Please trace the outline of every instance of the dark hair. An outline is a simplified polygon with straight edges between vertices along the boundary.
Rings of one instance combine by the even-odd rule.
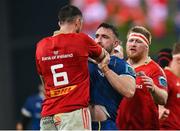
[[[172,54],[175,55],[180,53],[180,43],[175,43],[173,47],[173,49]]]
[[[114,26],[110,24],[106,23],[101,23],[98,27],[97,29],[101,28],[101,27],[112,30],[113,34],[118,38],[119,38],[119,34],[117,28]]]
[[[165,49],[161,49],[158,54],[158,64],[163,68],[169,65],[169,64],[172,59],[172,49],[168,48],[163,48]]]
[[[128,33],[127,37],[128,37],[130,33],[134,32],[135,33],[140,33],[146,37],[149,43],[147,44],[151,44],[151,40],[152,38],[151,34],[145,27],[141,26],[135,26],[131,28]]]
[[[62,7],[59,12],[58,15],[59,21],[61,24],[65,22],[69,22],[67,23],[71,22],[78,16],[82,17],[82,13],[81,12],[77,7],[71,5],[67,5],[63,7]]]

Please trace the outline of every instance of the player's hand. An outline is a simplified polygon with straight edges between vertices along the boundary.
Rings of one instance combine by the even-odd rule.
[[[103,59],[98,65],[99,68],[101,69],[108,65],[110,61],[110,56],[108,52],[106,50],[105,55],[105,57]]]
[[[160,120],[164,120],[167,119],[170,113],[170,110],[163,107],[164,108],[161,107],[159,111],[159,118]]]
[[[155,90],[155,85],[152,79],[153,78],[151,78],[144,74],[145,75],[141,75],[141,78],[144,85],[148,88],[150,92],[154,92]]]
[[[23,130],[23,126],[21,122],[20,124],[19,121],[16,125],[16,130],[21,131]]]

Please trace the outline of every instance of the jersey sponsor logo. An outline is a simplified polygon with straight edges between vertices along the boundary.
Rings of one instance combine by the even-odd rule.
[[[63,88],[54,90],[50,90],[50,96],[53,97],[61,96],[67,94],[71,91],[77,87],[77,85],[72,85],[74,86],[70,86]]]
[[[165,78],[166,77],[161,76],[157,79],[159,80],[159,84],[164,87],[167,88],[167,82]]]
[[[59,59],[72,58],[73,57],[73,53],[71,53],[69,54],[56,55],[52,56],[46,56],[41,58],[42,61],[49,61]]]

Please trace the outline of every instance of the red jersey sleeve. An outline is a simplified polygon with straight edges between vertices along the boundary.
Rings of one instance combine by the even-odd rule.
[[[153,79],[155,85],[162,89],[163,89],[167,91],[168,87],[167,89],[167,80],[164,72],[159,66],[158,68],[154,68],[154,70],[157,70],[153,72],[155,73],[152,75],[152,79]]]
[[[96,58],[100,56],[102,52],[102,47],[99,45],[91,38],[87,35],[83,34],[84,39],[85,38],[87,44],[88,42],[88,47],[89,57],[94,58]]]

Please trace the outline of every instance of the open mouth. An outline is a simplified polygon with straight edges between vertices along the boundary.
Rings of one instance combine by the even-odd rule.
[[[135,52],[137,50],[132,48],[128,50]]]

